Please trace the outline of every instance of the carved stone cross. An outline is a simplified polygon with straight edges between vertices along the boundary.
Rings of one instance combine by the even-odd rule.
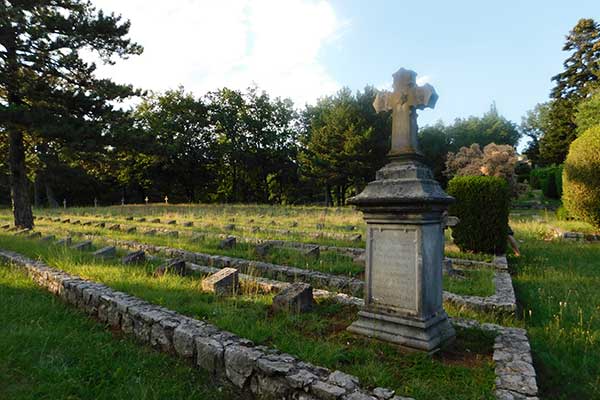
[[[400,68],[397,72],[393,74],[393,92],[382,92],[378,93],[373,104],[376,112],[393,110],[392,119],[392,142],[389,156],[394,156],[406,154],[420,154],[417,137],[418,126],[416,109],[433,108],[438,98],[438,97],[433,87],[428,84],[421,86],[417,86],[416,81],[416,72]]]

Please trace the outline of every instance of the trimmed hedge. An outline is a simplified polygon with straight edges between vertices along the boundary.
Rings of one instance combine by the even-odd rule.
[[[568,155],[565,163],[563,175],[564,188],[563,203],[570,214],[600,228],[600,124],[587,130],[571,143]]]
[[[542,168],[537,168],[531,171],[530,176],[530,185],[535,189],[541,189],[546,198],[556,199],[560,199],[562,194],[562,175],[563,165],[558,166],[555,165]]]
[[[457,200],[450,206],[449,211],[450,215],[456,216],[461,220],[452,230],[452,236],[456,245],[463,251],[470,251],[479,253],[500,254],[506,252],[508,228],[508,220],[510,204],[510,190],[506,181],[500,177],[482,176],[459,176],[452,179],[448,185],[447,192]]]

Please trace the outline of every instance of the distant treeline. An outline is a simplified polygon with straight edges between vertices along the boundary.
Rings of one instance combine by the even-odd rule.
[[[100,204],[142,203],[147,195],[151,202],[161,202],[167,195],[170,202],[244,202],[296,204],[303,203],[344,204],[346,198],[360,191],[365,184],[374,178],[375,171],[385,163],[391,128],[391,113],[376,114],[372,106],[376,91],[370,86],[356,93],[346,89],[323,99],[299,112],[290,100],[270,97],[267,93],[251,88],[244,92],[224,88],[198,98],[180,89],[145,96],[139,105],[123,115],[100,137],[75,137],[71,140],[25,140],[32,199],[37,206],[59,206],[65,198],[69,205],[92,205],[96,197]],[[482,117],[472,117],[447,126],[439,124],[421,129],[422,150],[431,160],[438,178],[442,181],[446,153],[474,143],[486,144],[492,142],[516,145],[520,136],[516,126],[499,115],[494,107]],[[3,205],[10,202],[7,163],[0,163],[0,185]]]

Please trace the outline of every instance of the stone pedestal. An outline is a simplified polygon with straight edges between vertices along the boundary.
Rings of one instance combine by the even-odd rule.
[[[377,172],[376,180],[368,184],[363,192],[348,201],[363,212],[367,228],[365,307],[359,313],[359,318],[347,329],[352,332],[398,344],[413,349],[433,352],[444,342],[454,337],[455,333],[442,306],[442,266],[444,255],[443,213],[453,199],[444,192],[433,177],[430,169],[419,154],[408,154],[395,157],[390,163]]]

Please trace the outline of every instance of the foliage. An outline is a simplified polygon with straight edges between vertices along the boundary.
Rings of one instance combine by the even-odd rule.
[[[514,148],[509,145],[498,145],[493,143],[486,145],[483,152],[478,144],[474,144],[469,147],[463,147],[456,153],[448,153],[445,173],[448,177],[461,176],[494,176],[503,178],[510,185],[513,195],[518,195],[518,189],[517,180],[515,169],[517,163],[517,159]]]
[[[506,250],[508,226],[508,218],[510,202],[510,194],[508,185],[504,179],[492,176],[457,176],[448,183],[447,192],[457,200],[450,206],[449,213],[459,218],[460,222],[452,230],[452,236],[456,245],[463,251],[470,251],[497,254],[502,253]]]
[[[551,78],[556,84],[551,93],[552,99],[548,113],[545,117],[544,133],[540,141],[540,165],[562,164],[567,154],[569,145],[577,136],[575,115],[577,111],[578,103],[585,99],[599,86],[598,82],[600,77],[600,25],[592,19],[580,19],[573,29],[569,33],[562,51],[571,52],[563,64],[565,70]]]
[[[134,93],[131,87],[116,84],[106,79],[98,79],[93,76],[97,65],[83,60],[80,53],[97,54],[105,63],[110,63],[112,56],[124,57],[141,53],[143,48],[127,39],[130,23],[113,14],[106,15],[101,11],[96,11],[88,0],[63,0],[59,2],[50,1],[36,2],[3,2],[0,8],[0,42],[2,46],[0,68],[0,115],[3,129],[8,133],[8,158],[10,167],[11,189],[15,223],[20,226],[31,227],[33,223],[26,170],[24,134],[40,139],[32,142],[43,142],[52,152],[65,150],[69,153],[89,153],[101,151],[107,130],[118,121],[122,113],[116,112],[111,103],[121,101]]]
[[[549,120],[548,116],[550,111],[550,103],[539,103],[531,110],[527,111],[526,115],[523,117],[520,127],[522,134],[530,139],[527,147],[523,153],[525,154],[534,166],[540,166],[543,162],[540,153],[540,140],[548,129],[548,124]]]
[[[567,158],[564,165],[563,180],[564,193],[563,202],[570,214],[600,228],[600,126],[595,126],[584,133],[571,144]]]
[[[343,89],[333,96],[320,99],[314,107],[309,106],[306,111],[307,130],[303,137],[304,148],[300,155],[300,160],[304,173],[325,187],[329,204],[334,196],[330,193],[333,188],[338,205],[344,205],[348,190],[352,188],[355,194],[369,181],[374,178],[375,171],[383,165],[388,147],[390,113],[375,114],[372,103],[376,93],[372,87],[367,87],[364,92],[353,95],[349,89]]]
[[[556,199],[560,199],[562,194],[562,166],[553,165],[548,167],[538,168],[531,171],[530,176],[530,184],[535,189],[541,189],[546,198]]]
[[[582,133],[595,126],[600,124],[600,90],[597,90],[589,97],[578,104],[575,116],[576,129],[577,135],[581,135]]]

